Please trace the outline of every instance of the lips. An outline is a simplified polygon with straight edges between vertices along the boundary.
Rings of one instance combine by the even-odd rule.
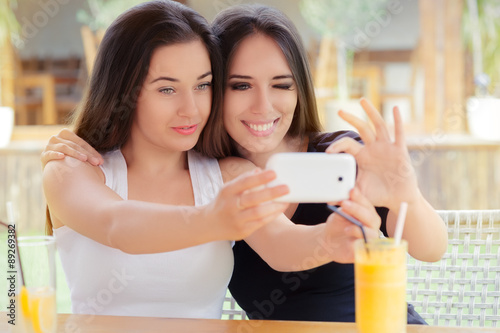
[[[245,121],[241,121],[249,130],[253,135],[258,136],[267,136],[273,133],[274,129],[275,129],[276,125],[280,118],[267,122],[261,122],[257,123]]]
[[[196,124],[197,125],[183,126],[173,127],[173,130],[180,134],[185,135],[190,135],[196,132],[198,125]]]

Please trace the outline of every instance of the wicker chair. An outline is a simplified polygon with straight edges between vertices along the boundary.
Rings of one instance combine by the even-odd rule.
[[[235,300],[227,290],[227,293],[224,302],[222,314],[222,319],[228,319],[235,320],[248,319],[244,310],[241,309]]]
[[[448,251],[439,262],[432,263],[422,262],[408,256],[408,283],[407,290],[408,300],[430,325],[451,326],[500,327],[500,210],[476,211],[438,211],[448,227],[449,237]],[[228,292],[224,306],[223,319],[247,319],[245,314]]]
[[[408,264],[408,285],[407,290],[408,300],[430,325],[451,326],[500,327],[500,210],[477,210],[475,211],[438,211],[448,227],[449,239],[448,250],[441,261],[434,263],[421,262],[409,257]]]

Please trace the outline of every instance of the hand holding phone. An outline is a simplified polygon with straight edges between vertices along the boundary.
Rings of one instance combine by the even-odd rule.
[[[345,153],[336,154],[318,153],[278,153],[271,156],[267,162],[266,169],[273,169],[278,177],[267,185],[274,186],[281,184],[287,185],[290,189],[290,193],[275,200],[283,202],[306,203],[320,203],[341,201],[349,198],[349,192],[355,186],[356,170],[356,163],[353,156]]]

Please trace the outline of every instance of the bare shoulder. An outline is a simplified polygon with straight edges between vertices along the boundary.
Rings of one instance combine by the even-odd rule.
[[[219,160],[219,164],[224,182],[230,181],[240,175],[244,173],[255,169],[256,167],[252,162],[243,158],[237,157],[229,157]]]
[[[68,156],[60,160],[53,160],[48,162],[43,171],[44,182],[49,181],[55,181],[62,183],[68,179],[81,177],[86,178],[99,179],[104,182],[105,178],[104,174],[100,167],[90,165],[90,164]]]

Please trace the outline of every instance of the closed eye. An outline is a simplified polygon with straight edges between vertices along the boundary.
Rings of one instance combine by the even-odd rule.
[[[273,87],[284,90],[292,90],[293,84],[276,84],[278,85],[274,85]]]

